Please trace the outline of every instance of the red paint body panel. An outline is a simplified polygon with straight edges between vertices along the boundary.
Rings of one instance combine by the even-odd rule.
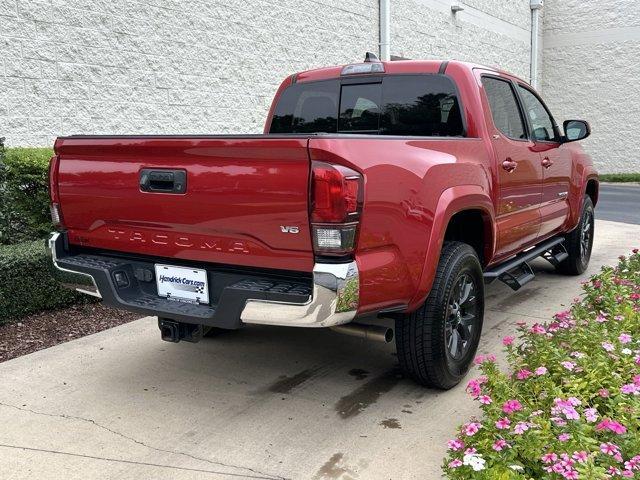
[[[308,187],[309,165],[306,138],[279,139],[259,136],[255,138],[218,137],[188,138],[135,137],[125,138],[65,138],[56,142],[56,152],[61,159],[58,175],[58,189],[63,216],[71,243],[98,248],[165,257],[269,268],[310,271],[313,264],[308,217]],[[139,189],[140,171],[144,168],[186,169],[188,173],[186,194],[147,193]],[[280,225],[297,225],[300,229],[299,235],[282,235]]]
[[[56,150],[59,160],[57,192],[71,243],[127,252],[236,265],[311,272],[314,261],[309,221],[309,172],[311,160],[341,164],[364,175],[364,201],[355,254],[360,276],[360,314],[398,307],[410,311],[418,307],[429,294],[448,223],[456,213],[472,209],[480,212],[483,220],[483,257],[485,265],[493,265],[552,235],[571,230],[577,223],[588,180],[598,180],[590,159],[576,143],[539,145],[529,141],[508,141],[495,129],[481,82],[482,72],[514,80],[509,74],[461,62],[450,62],[445,70],[457,86],[468,138],[437,138],[333,135],[160,137],[72,137],[57,139]],[[186,169],[188,186],[186,195],[149,194],[141,191],[138,184],[141,168]],[[283,91],[294,82],[307,82],[340,77],[341,66],[299,73],[284,80],[275,97],[264,128],[268,133],[275,105]],[[416,73],[438,73],[442,63],[438,61],[384,62],[385,74]],[[519,163],[515,173],[508,173],[500,167],[506,156]],[[298,235],[282,234],[280,226],[298,226]],[[553,166],[544,171],[541,163],[546,156],[553,160]]]

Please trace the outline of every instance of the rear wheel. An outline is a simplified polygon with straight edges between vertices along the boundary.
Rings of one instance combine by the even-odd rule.
[[[576,228],[565,236],[565,246],[569,256],[557,266],[557,271],[563,274],[572,275],[578,275],[584,272],[588,266],[592,250],[595,224],[594,219],[594,209],[592,199],[587,195],[585,195],[579,224]]]
[[[443,247],[432,289],[425,303],[415,311],[396,319],[396,344],[399,362],[404,372],[422,385],[443,389],[448,389],[458,384],[468,371],[477,349],[482,328],[484,309],[484,283],[481,266],[475,250],[468,245],[460,242],[446,242]]]

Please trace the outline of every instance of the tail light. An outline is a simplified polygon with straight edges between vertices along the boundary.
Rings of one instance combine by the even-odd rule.
[[[51,203],[50,208],[52,223],[57,228],[63,228],[63,222],[59,204],[58,185],[58,178],[59,156],[53,156],[50,161],[49,166],[49,192]]]
[[[338,256],[344,256],[352,253],[355,247],[363,201],[363,178],[361,174],[353,170],[343,166],[314,161],[312,165],[311,186],[311,221],[314,250],[317,255]]]

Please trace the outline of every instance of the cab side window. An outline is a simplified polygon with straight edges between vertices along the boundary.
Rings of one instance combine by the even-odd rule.
[[[557,139],[554,127],[554,123],[552,118],[542,103],[534,93],[521,85],[518,85],[519,93],[523,102],[526,114],[532,129],[532,136],[535,141],[553,141]]]
[[[521,112],[511,83],[507,81],[491,77],[482,77],[482,83],[489,103],[492,116],[495,127],[506,136],[512,139],[518,140],[522,140],[527,138]]]

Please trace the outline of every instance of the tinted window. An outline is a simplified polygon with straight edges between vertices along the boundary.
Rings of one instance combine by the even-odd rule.
[[[337,129],[337,119],[340,83],[336,81],[326,81],[306,84],[295,84],[287,88],[282,94],[274,112],[270,133],[307,133],[320,132],[335,133]]]
[[[383,77],[382,83],[352,84],[340,85],[339,81],[328,81],[294,85],[286,89],[276,107],[270,133],[307,133],[314,132],[365,133],[389,135],[432,136],[463,136],[464,132],[462,117],[455,87],[451,79],[442,75],[400,75]]]
[[[525,139],[526,137],[524,125],[514,91],[510,82],[505,81],[489,77],[483,77],[482,82],[486,93],[495,127],[506,136],[513,139]]]
[[[531,125],[533,138],[536,140],[551,141],[556,137],[553,125],[553,120],[540,100],[529,90],[519,85],[519,90],[525,109],[526,114]]]
[[[378,133],[379,127],[381,97],[382,91],[381,82],[376,84],[366,84],[346,85],[342,86],[342,90],[340,104],[340,113],[338,127],[338,133]]]
[[[440,136],[462,136],[464,132],[462,118],[457,97],[453,83],[448,77],[440,75],[428,75],[412,76],[391,76],[384,79],[383,97],[384,109],[381,124],[383,134],[392,135]]]

